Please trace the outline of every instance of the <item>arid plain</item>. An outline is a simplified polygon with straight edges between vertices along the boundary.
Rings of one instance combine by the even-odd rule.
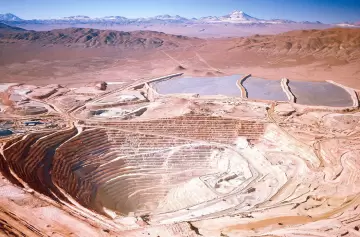
[[[287,77],[297,80],[317,81],[328,80],[334,80],[354,87],[358,86],[359,70],[359,29],[342,29],[338,28],[325,30],[296,31],[279,35],[260,36],[256,35],[244,38],[207,39],[180,37],[153,32],[139,32],[130,36],[118,36],[112,44],[104,42],[112,31],[105,31],[85,29],[75,32],[71,30],[54,30],[50,35],[30,33],[29,37],[15,37],[18,33],[1,39],[1,46],[0,70],[1,80],[5,82],[24,82],[32,84],[45,84],[58,83],[67,84],[114,80],[119,81],[161,76],[182,70],[184,74],[191,75],[204,76],[219,73],[227,74],[242,73],[251,73],[262,78],[276,79]],[[144,44],[140,39],[144,39],[148,41]],[[149,42],[155,39],[160,42]],[[68,39],[61,36],[68,35]],[[131,41],[125,44],[124,40]],[[91,38],[87,40],[90,34]]]

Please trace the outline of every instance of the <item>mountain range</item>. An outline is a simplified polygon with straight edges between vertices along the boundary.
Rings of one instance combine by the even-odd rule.
[[[37,24],[76,24],[99,23],[129,24],[149,23],[151,24],[158,23],[180,23],[191,24],[204,23],[208,24],[221,23],[246,24],[289,24],[293,23],[310,24],[323,24],[319,21],[313,22],[306,21],[300,22],[296,22],[291,20],[281,19],[275,19],[267,20],[254,17],[247,14],[242,11],[234,11],[228,15],[220,16],[210,16],[198,18],[193,18],[189,19],[178,15],[173,16],[169,15],[159,15],[154,17],[140,18],[128,18],[121,16],[109,16],[97,18],[93,18],[86,16],[81,15],[75,16],[66,17],[55,19],[36,19],[28,20],[22,19],[15,15],[10,13],[4,14],[0,14],[0,22],[6,23]]]

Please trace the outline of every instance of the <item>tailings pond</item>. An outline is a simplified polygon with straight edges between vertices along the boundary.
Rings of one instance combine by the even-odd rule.
[[[289,85],[290,89],[296,98],[296,103],[300,104],[309,105],[329,106],[336,107],[343,107],[352,106],[353,102],[349,93],[342,88],[330,83],[326,82],[314,82],[292,81],[290,79]]]
[[[267,100],[282,101],[288,101],[288,99],[286,95],[283,91],[281,85],[281,80],[268,80],[259,78],[251,77],[249,78],[248,78],[242,83],[247,93],[249,99]]]
[[[177,77],[159,81],[151,82],[150,84],[159,94],[179,94],[183,93],[205,95],[220,95],[236,97],[241,97],[240,89],[236,85],[237,81],[243,77],[242,75],[231,75],[233,76],[215,77]],[[289,88],[296,98],[296,103],[305,105],[320,106],[343,107],[352,106],[353,102],[349,93],[342,88],[333,84],[326,82],[314,82],[294,81],[290,80],[289,84]],[[281,86],[281,80],[271,80],[251,77],[242,82],[249,99],[258,100],[281,101],[289,101]]]
[[[240,97],[241,93],[239,89],[236,85],[237,80],[241,79],[243,75],[231,75],[233,76],[215,77],[179,77],[173,78],[166,80],[158,81],[150,83],[150,84],[158,93],[163,94],[168,94],[187,93],[203,95],[218,95],[233,96]]]

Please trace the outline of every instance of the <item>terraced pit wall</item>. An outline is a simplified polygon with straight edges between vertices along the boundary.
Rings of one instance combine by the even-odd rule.
[[[76,134],[77,130],[73,127],[71,128],[51,133],[34,133],[23,136],[21,140],[9,141],[4,148],[3,153],[8,167],[12,174],[12,178],[39,192],[55,199],[63,195],[57,190],[52,181],[51,177],[53,167],[56,162],[55,155],[57,148],[64,142]]]
[[[165,197],[170,187],[160,185],[164,182],[180,184],[196,177],[216,172],[213,168],[207,168],[209,160],[215,151],[220,152],[224,150],[223,145],[234,146],[239,135],[255,141],[264,133],[265,124],[260,122],[217,117],[197,116],[180,117],[141,122],[107,122],[101,123],[85,122],[84,127],[74,127],[54,132],[32,133],[7,142],[4,148],[4,155],[0,157],[0,167],[5,175],[15,183],[34,190],[54,199],[72,203],[67,196],[69,195],[84,207],[102,214],[107,215],[106,208],[126,215],[131,212],[146,213],[156,207],[158,201]],[[177,170],[190,171],[186,176],[177,177]],[[154,169],[159,174],[154,177]],[[142,207],[141,203],[148,204]],[[148,172],[150,176],[143,175]],[[143,191],[150,189],[154,191]],[[171,172],[166,176],[162,175]]]

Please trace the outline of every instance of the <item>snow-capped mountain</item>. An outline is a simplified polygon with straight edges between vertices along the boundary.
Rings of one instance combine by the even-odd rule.
[[[79,15],[77,16],[73,16],[61,18],[61,19],[66,20],[90,20],[91,18],[87,16]]]
[[[238,10],[234,11],[231,14],[220,17],[220,20],[224,22],[237,23],[255,23],[263,21],[259,19],[251,16],[247,14],[242,11],[236,11]]]
[[[119,16],[105,16],[107,17],[99,18],[100,19],[101,19],[105,21],[107,20],[112,21],[125,21],[129,20],[125,17]]]
[[[264,22],[264,20],[261,20],[257,18],[251,16],[241,11],[235,10],[237,11],[234,11],[230,14],[223,16],[219,17],[215,16],[210,16],[199,18],[198,21],[218,23],[220,22],[233,23],[251,24],[256,23]]]
[[[210,22],[216,22],[220,21],[220,18],[216,16],[208,16],[206,17],[202,17],[198,19],[195,19],[199,21]]]
[[[306,24],[322,24],[319,22],[299,22],[283,19],[277,19],[267,20],[254,17],[245,13],[245,12],[236,10],[227,15],[221,16],[210,16],[198,18],[193,18],[189,19],[178,15],[172,16],[167,14],[144,18],[128,18],[121,16],[109,16],[97,18],[94,18],[87,16],[80,15],[60,18],[56,19],[50,19],[42,20],[44,19],[24,20],[10,13],[0,15],[0,22],[9,23],[14,22],[19,23],[16,25],[27,24],[54,24],[52,25],[61,24],[85,24],[89,23],[94,24],[147,24],[180,24],[184,23],[189,24],[213,24],[229,23],[249,25],[255,25],[259,24],[263,25],[280,24],[291,24],[295,23]]]
[[[296,23],[296,22],[291,20],[277,19],[273,19],[266,21],[273,24],[289,24]]]
[[[15,21],[22,21],[24,20],[20,18],[15,15],[10,13],[5,13],[7,14],[0,14],[0,21],[10,21],[8,22]]]
[[[223,16],[219,17],[215,16],[211,16],[199,18],[198,21],[202,22],[215,23],[220,23],[222,22],[227,23],[244,24],[248,24],[252,25],[257,24],[289,24],[296,23],[295,21],[280,19],[276,19],[266,20],[257,18],[249,15],[241,11],[235,10],[237,11],[234,11],[230,14]]]
[[[344,23],[339,23],[335,25],[341,27],[346,27],[355,28],[360,27],[360,22],[342,22]]]
[[[186,23],[192,21],[192,20],[182,17],[178,15],[173,16],[166,14],[164,15],[160,15],[153,17],[144,18],[130,19],[128,20],[134,20],[138,22],[151,23],[161,22],[176,23]]]
[[[173,16],[165,14],[166,15],[159,15],[152,18],[154,19],[169,20],[187,20],[187,18],[182,17],[178,15]]]
[[[309,21],[302,21],[299,23],[306,24],[323,24],[319,21],[313,21],[315,22]]]
[[[169,15],[161,15],[153,17],[141,18],[128,18],[121,16],[108,16],[96,18],[92,18],[88,16],[78,15],[79,16],[74,16],[58,18],[54,19],[45,19],[41,20],[37,19],[31,20],[20,20],[25,23],[44,24],[67,24],[65,23],[74,24],[83,24],[90,23],[94,24],[99,23],[110,23],[125,24],[138,23],[136,24],[143,23],[186,23],[192,21],[192,20],[182,17],[178,15],[173,16]],[[7,22],[7,20],[0,20],[0,21]]]

